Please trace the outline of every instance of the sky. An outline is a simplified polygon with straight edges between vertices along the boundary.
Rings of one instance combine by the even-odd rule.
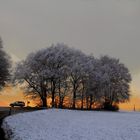
[[[29,53],[37,50],[41,48],[47,47],[52,44],[59,43],[63,42],[71,47],[77,48],[88,54],[92,54],[96,57],[103,55],[108,55],[117,58],[128,67],[132,75],[133,80],[131,84],[131,93],[136,96],[140,96],[140,85],[139,87],[140,79],[140,16],[140,0],[23,0],[0,0],[0,36],[2,37],[5,50],[11,55],[15,62],[26,58]]]

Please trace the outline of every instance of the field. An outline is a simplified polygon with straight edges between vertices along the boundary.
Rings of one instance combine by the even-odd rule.
[[[22,113],[5,118],[5,119],[2,126],[6,134],[7,138],[9,138],[12,140],[67,140],[140,140],[140,113],[138,112],[116,112],[84,111],[69,110],[51,109],[47,109],[49,110],[44,110],[26,113]]]

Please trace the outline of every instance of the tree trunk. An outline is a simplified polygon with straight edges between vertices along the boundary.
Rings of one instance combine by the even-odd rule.
[[[42,97],[42,103],[43,107],[46,107],[47,109],[47,97]]]
[[[81,102],[81,109],[85,108],[84,107],[84,101],[85,89],[85,83],[83,79],[82,83],[82,87],[83,85],[82,89]]]
[[[64,98],[62,97],[60,97],[59,106],[59,108],[63,108],[63,102]]]
[[[56,107],[55,106],[55,82],[53,82],[52,85],[52,108]]]
[[[47,94],[46,89],[41,83],[41,87],[42,97],[41,98],[42,102],[42,106],[47,108]]]
[[[91,94],[90,97],[90,104],[89,109],[92,109],[92,100],[93,96]]]
[[[74,84],[73,95],[73,103],[72,108],[75,109],[75,105],[76,95],[75,85]]]
[[[83,109],[83,102],[84,98],[83,93],[82,91],[81,103],[81,109]]]
[[[62,103],[61,99],[62,101],[61,96],[61,89],[60,82],[60,78],[59,81],[59,89],[58,87],[59,91],[59,103],[58,107],[61,108],[62,108]]]
[[[86,100],[86,107],[88,110],[89,106],[89,100],[87,95]]]
[[[55,98],[54,93],[53,91],[52,94],[52,108],[55,107],[54,98]]]

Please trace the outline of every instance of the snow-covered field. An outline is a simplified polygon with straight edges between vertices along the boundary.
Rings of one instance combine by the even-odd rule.
[[[48,109],[50,110],[44,110],[27,113],[19,114],[8,117],[5,119],[2,126],[7,134],[7,137],[10,137],[11,140],[140,140],[140,113],[136,112],[109,112],[83,111],[79,111],[52,109]]]

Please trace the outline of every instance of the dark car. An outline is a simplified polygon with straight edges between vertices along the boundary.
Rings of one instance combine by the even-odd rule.
[[[26,104],[22,101],[18,101],[11,103],[10,106],[13,107],[17,106],[22,107],[26,106],[24,105]]]

